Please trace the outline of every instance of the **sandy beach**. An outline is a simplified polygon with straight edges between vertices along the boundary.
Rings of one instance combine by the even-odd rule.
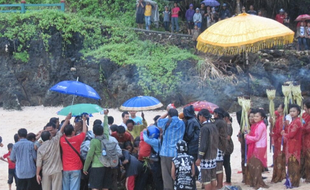
[[[39,106],[35,107],[23,107],[23,111],[10,111],[4,110],[0,107],[1,127],[0,136],[2,136],[3,140],[4,147],[0,148],[0,156],[8,152],[6,147],[8,143],[14,143],[13,137],[19,128],[26,128],[30,132],[36,133],[43,128],[44,125],[48,122],[50,117],[59,117],[62,121],[66,116],[57,116],[56,112],[63,108],[61,107],[48,107]],[[239,130],[239,126],[236,119],[234,112],[231,116],[233,117],[233,126],[234,132],[232,137],[234,144],[234,151],[231,156],[232,177],[232,181],[233,185],[239,185],[245,190],[250,189],[254,189],[244,185],[241,182],[242,178],[242,174],[238,174],[238,171],[240,171],[241,166],[240,144],[237,138],[237,134]],[[8,176],[7,172],[8,168],[7,163],[0,161],[0,190],[8,190],[7,180]],[[270,183],[272,175],[272,168],[269,168],[269,172],[266,172],[262,175],[267,177],[266,182],[270,187],[269,189],[278,189],[276,190],[286,189],[283,183],[272,184]],[[163,110],[161,111],[148,111],[144,112],[146,120],[149,123],[153,122],[152,118],[157,115],[162,115],[165,111]],[[109,115],[113,116],[116,124],[121,123],[121,112],[116,109],[109,109],[110,111]],[[306,190],[310,190],[310,184],[302,182],[299,188],[294,189]],[[91,117],[90,124],[96,119],[103,119],[103,116],[99,114],[94,114],[94,117]],[[271,154],[268,147],[268,166],[272,165],[272,152]],[[13,189],[15,190],[15,186],[13,184]],[[183,110],[180,107],[179,111]],[[139,115],[141,113],[136,113]],[[225,182],[225,176],[224,179]]]

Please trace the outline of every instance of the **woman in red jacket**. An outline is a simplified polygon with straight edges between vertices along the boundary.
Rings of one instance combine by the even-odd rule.
[[[274,162],[273,170],[273,174],[271,182],[275,183],[280,182],[286,177],[285,166],[285,156],[284,151],[281,151],[281,147],[282,139],[281,131],[283,130],[284,120],[284,112],[283,114],[284,109],[284,105],[283,103],[278,106],[275,116],[276,114],[276,121],[271,135],[274,142],[274,147],[273,164]]]
[[[289,109],[290,115],[292,119],[291,123],[288,124],[287,129],[286,131],[282,130],[281,134],[282,134],[286,143],[286,162],[288,166],[288,172],[289,178],[293,187],[299,187],[300,177],[300,160],[302,135],[302,124],[301,119],[299,116],[301,110],[299,106],[295,104],[292,104]]]
[[[303,130],[303,140],[302,147],[304,159],[304,164],[303,168],[304,172],[304,176],[306,180],[306,182],[310,183],[310,100],[309,100],[304,103],[304,108],[305,112],[303,113],[302,117],[304,121]]]

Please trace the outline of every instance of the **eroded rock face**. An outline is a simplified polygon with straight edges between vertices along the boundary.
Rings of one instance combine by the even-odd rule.
[[[67,46],[63,52],[61,47],[62,39],[56,30],[51,33],[52,38],[49,42],[49,51],[46,53],[43,40],[32,40],[29,45],[29,63],[24,63],[13,58],[13,42],[5,38],[0,38],[0,105],[6,109],[19,109],[23,106],[31,106],[42,105],[46,106],[67,105],[71,104],[73,96],[49,91],[48,89],[58,82],[65,80],[78,80],[93,87],[99,94],[102,100],[98,101],[79,97],[75,98],[75,103],[87,102],[99,104],[104,107],[118,107],[125,101],[133,96],[144,95],[143,91],[138,84],[139,79],[136,66],[128,65],[122,67],[107,59],[96,60],[91,57],[81,58],[81,52],[83,38],[78,34],[73,35],[72,43]],[[207,67],[203,70],[197,66],[197,61],[189,60],[179,61],[174,72],[182,72],[181,78],[177,82],[177,90],[172,93],[156,97],[165,104],[175,102],[176,106],[181,106],[193,101],[206,100],[214,103],[230,111],[236,111],[241,108],[237,105],[237,97],[248,95],[252,96],[255,106],[268,109],[268,100],[265,92],[267,88],[276,88],[278,97],[282,95],[281,86],[287,80],[299,81],[304,95],[310,95],[310,77],[309,72],[310,62],[309,53],[284,50],[266,50],[258,53],[249,55],[249,64],[245,65],[241,56],[225,56],[212,62],[213,67]],[[277,98],[276,104],[280,103],[283,99]]]

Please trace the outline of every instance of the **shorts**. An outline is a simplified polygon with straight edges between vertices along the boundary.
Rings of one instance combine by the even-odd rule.
[[[193,29],[194,28],[194,24],[193,21],[187,21],[187,28],[189,29]]]
[[[136,17],[136,23],[140,24],[144,24],[144,14],[142,13],[143,14],[138,14],[137,12]]]
[[[15,169],[9,169],[8,172],[9,176],[8,174],[8,184],[12,184],[13,182],[13,177],[15,180],[15,184],[16,182],[16,176]]]
[[[90,169],[89,182],[89,188],[93,188],[98,189],[107,188],[107,189],[111,187],[113,180],[112,175],[112,171],[110,167],[102,167],[98,168],[92,168]]]
[[[219,161],[221,162],[216,162],[216,174],[220,174],[223,173],[223,161]]]
[[[212,181],[216,181],[216,168],[212,168],[214,169],[201,169],[201,183],[205,185],[210,184]]]
[[[195,27],[197,24],[197,26],[200,30],[201,26],[201,22],[197,22],[199,23],[195,23]]]

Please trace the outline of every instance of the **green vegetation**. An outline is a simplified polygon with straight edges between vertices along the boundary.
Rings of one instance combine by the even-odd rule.
[[[14,42],[14,51],[13,55],[15,59],[25,63],[29,62],[29,55],[27,51],[32,40],[42,40],[47,52],[50,50],[49,44],[54,31],[58,31],[63,40],[62,45],[63,51],[66,47],[66,44],[70,44],[73,36],[78,33],[83,40],[83,48],[81,52],[85,57],[92,56],[95,62],[103,58],[108,58],[120,65],[137,65],[137,71],[136,75],[139,80],[138,84],[144,91],[146,95],[151,93],[165,95],[175,90],[177,82],[181,73],[175,72],[177,61],[188,59],[199,59],[189,51],[180,49],[174,46],[165,46],[154,43],[150,41],[142,41],[138,39],[138,35],[128,27],[134,26],[135,3],[122,0],[86,0],[80,1],[68,0],[66,3],[66,13],[55,10],[44,10],[37,12],[29,12],[25,14],[13,13],[0,14],[0,37],[6,37]],[[59,0],[46,0],[39,3],[59,3]],[[28,0],[27,3],[38,3],[38,0]],[[0,0],[0,3],[16,3],[9,1]],[[164,0],[160,0],[160,7],[165,5]],[[104,76],[100,75],[100,81],[105,80]]]

